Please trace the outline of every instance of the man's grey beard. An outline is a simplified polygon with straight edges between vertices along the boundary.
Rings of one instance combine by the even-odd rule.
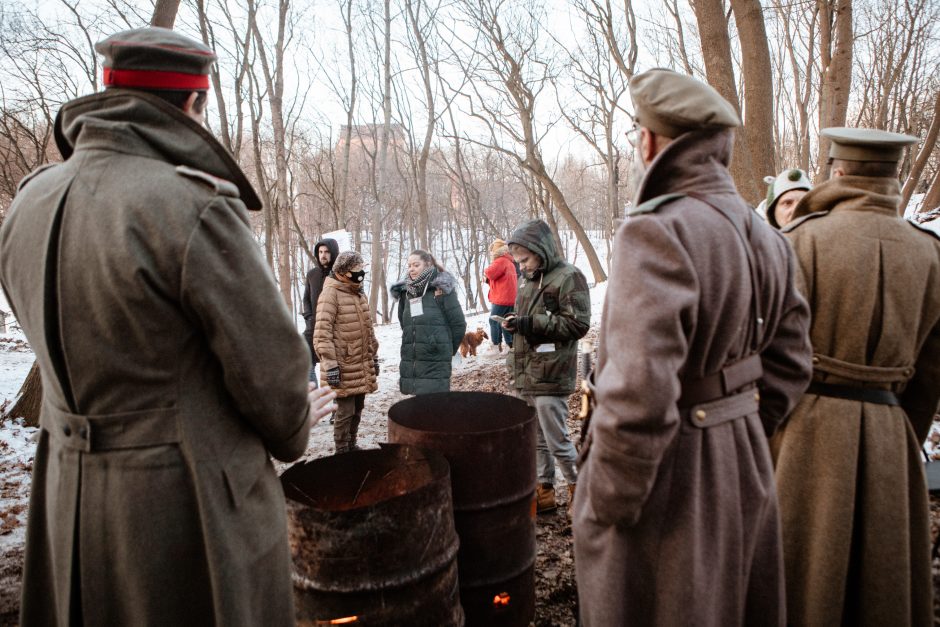
[[[637,151],[634,155],[630,168],[630,177],[631,183],[635,186],[633,200],[633,205],[636,206],[639,201],[639,195],[642,185],[642,183],[647,171],[647,167],[644,163],[642,158]]]

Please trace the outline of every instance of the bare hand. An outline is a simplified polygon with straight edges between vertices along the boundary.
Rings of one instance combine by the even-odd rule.
[[[510,321],[515,318],[515,314],[510,314],[506,316],[504,321],[499,324],[504,329],[512,331],[515,327],[515,323]]]
[[[337,405],[333,402],[336,397],[336,393],[328,387],[316,387],[311,383],[308,388],[309,414],[312,428],[323,418],[329,415],[337,409]]]

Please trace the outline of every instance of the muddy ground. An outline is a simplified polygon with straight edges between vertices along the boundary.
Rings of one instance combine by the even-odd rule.
[[[571,528],[565,512],[567,493],[559,476],[557,494],[560,507],[556,512],[540,515],[537,520],[536,597],[536,627],[558,627],[575,625],[577,595],[574,571]],[[509,393],[510,383],[501,356],[485,355],[475,361],[471,361],[455,372],[453,389]],[[15,625],[22,566],[22,545],[7,546],[0,556],[0,627]],[[360,432],[362,445],[369,446],[385,440],[385,416],[390,406],[402,397],[395,390],[370,397]],[[29,464],[0,455],[0,490],[14,490],[30,471]],[[317,457],[330,453],[331,428],[325,419],[314,431],[306,458]],[[17,511],[0,511],[0,537],[17,531],[24,517],[21,509],[24,505],[21,499],[15,507]],[[931,497],[931,519],[933,538],[940,534],[940,498]],[[573,417],[577,415],[577,398],[572,396],[569,404],[572,410],[568,426],[576,443],[580,436],[580,421]],[[940,560],[934,559],[933,564],[936,616],[940,617]]]

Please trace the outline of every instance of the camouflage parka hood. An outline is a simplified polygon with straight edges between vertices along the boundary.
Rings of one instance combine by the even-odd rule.
[[[514,244],[522,246],[539,256],[543,262],[539,271],[545,274],[549,273],[562,261],[550,228],[547,223],[537,218],[524,223],[515,229],[507,243],[511,245]]]

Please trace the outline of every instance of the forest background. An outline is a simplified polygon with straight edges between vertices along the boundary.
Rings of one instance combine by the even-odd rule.
[[[940,153],[936,149],[940,120],[940,4],[937,0],[642,0],[274,0],[38,0],[32,4],[0,0],[0,220],[23,176],[38,165],[60,159],[51,134],[55,115],[63,102],[101,89],[102,68],[92,44],[117,31],[153,23],[173,27],[212,46],[221,57],[213,72],[207,126],[232,153],[259,190],[265,207],[252,224],[286,302],[296,313],[314,242],[323,233],[346,228],[371,265],[366,293],[379,321],[390,319],[387,285],[401,277],[409,250],[424,247],[440,257],[460,281],[466,310],[487,309],[482,276],[488,244],[527,218],[548,221],[568,259],[582,255],[596,282],[605,280],[614,226],[629,204],[636,185],[631,167],[636,157],[624,134],[633,126],[627,83],[634,74],[653,67],[668,67],[706,81],[737,107],[745,124],[737,133],[731,170],[742,196],[755,205],[767,190],[763,178],[789,166],[803,168],[817,181],[825,179],[828,142],[817,133],[828,126],[860,126],[913,134],[923,139],[902,162],[903,202],[925,211],[940,206]]]

